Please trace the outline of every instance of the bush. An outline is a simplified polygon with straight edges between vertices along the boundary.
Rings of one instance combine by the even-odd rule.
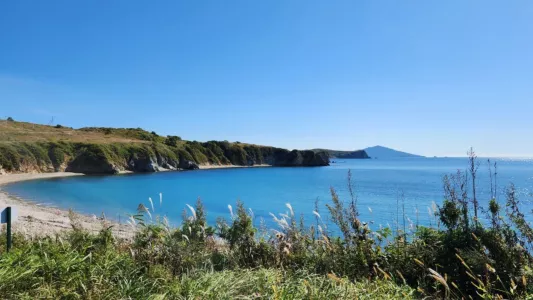
[[[7,143],[0,143],[0,166],[6,170],[9,171],[15,171],[19,168],[20,164],[20,156],[12,145],[13,144]]]
[[[178,146],[178,142],[182,140],[181,139],[179,136],[168,136],[165,140],[165,144],[172,147],[176,147]]]

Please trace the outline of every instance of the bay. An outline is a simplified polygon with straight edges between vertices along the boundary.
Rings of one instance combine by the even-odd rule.
[[[291,204],[298,218],[302,213],[307,223],[313,219],[315,200],[319,202],[319,211],[325,219],[327,215],[325,204],[330,203],[330,187],[334,188],[343,201],[350,201],[347,178],[348,169],[351,173],[361,219],[372,224],[374,230],[379,225],[392,225],[405,212],[408,223],[426,225],[435,224],[436,220],[432,212],[433,203],[440,205],[444,197],[442,177],[446,174],[467,170],[467,158],[404,158],[399,159],[341,159],[327,167],[284,167],[212,169],[208,170],[103,176],[86,176],[27,181],[8,185],[2,188],[9,193],[27,200],[44,203],[66,209],[71,208],[82,213],[100,215],[103,211],[108,218],[123,222],[128,214],[134,213],[140,202],[150,208],[149,197],[153,199],[156,215],[166,215],[173,224],[178,224],[186,204],[193,205],[199,197],[207,210],[209,223],[213,224],[217,217],[230,218],[228,204],[234,208],[237,200],[243,201],[246,207],[252,209],[256,226],[263,220],[268,225],[273,225],[270,214],[288,213],[287,203]],[[531,221],[533,181],[533,159],[490,159],[498,165],[497,181],[498,187],[497,193],[500,204],[504,207],[505,189],[510,183],[514,183],[526,215]],[[479,159],[478,198],[485,207],[490,197],[490,185],[487,159]],[[160,206],[159,192],[164,196]]]

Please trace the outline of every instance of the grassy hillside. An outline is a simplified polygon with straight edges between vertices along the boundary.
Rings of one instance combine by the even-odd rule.
[[[40,172],[69,171],[87,173],[115,173],[126,170],[140,172],[151,172],[163,169],[194,169],[201,165],[245,165],[266,164],[282,166],[310,166],[327,165],[329,161],[325,155],[308,151],[290,151],[278,148],[226,141],[212,141],[206,142],[184,141],[178,136],[160,136],[156,133],[137,128],[111,128],[95,127],[76,129],[59,126],[50,126],[14,121],[0,121],[0,171],[9,172]]]
[[[141,137],[150,133],[140,129],[121,129],[123,130],[110,129],[109,133],[104,133],[104,131],[85,129],[78,130],[66,127],[60,125],[52,126],[23,122],[0,120],[0,141],[5,142],[9,141],[14,142],[45,142],[56,141],[102,143],[128,143],[132,142],[137,143],[147,141]],[[131,132],[133,134],[126,134]]]

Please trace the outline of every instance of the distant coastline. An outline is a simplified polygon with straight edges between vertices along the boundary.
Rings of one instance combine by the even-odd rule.
[[[364,149],[372,159],[373,158],[423,158],[424,156],[414,154],[401,151],[386,147],[377,145],[378,146],[369,147]]]
[[[301,166],[326,166],[330,163],[327,153],[308,150],[290,150],[281,148],[236,142],[222,141],[213,141],[203,142],[182,140],[179,136],[163,136],[138,128],[124,128],[90,127],[75,129],[58,125],[52,126],[9,120],[0,122],[0,173],[34,173],[67,172],[90,174],[117,174],[125,172],[156,172],[170,170],[194,170],[204,168],[246,167],[266,165],[290,167]]]

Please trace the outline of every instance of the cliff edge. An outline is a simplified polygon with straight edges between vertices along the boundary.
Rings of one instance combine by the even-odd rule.
[[[329,166],[329,159],[327,153],[323,152],[292,150],[227,141],[211,141],[207,142],[185,141],[176,136],[163,137],[141,129],[107,128],[87,128],[77,129],[20,122],[0,121],[0,173],[57,172],[63,171],[90,174],[115,174],[122,171],[143,172],[155,172],[163,170],[196,170],[202,165],[225,165],[248,166],[258,165],[287,166]]]

